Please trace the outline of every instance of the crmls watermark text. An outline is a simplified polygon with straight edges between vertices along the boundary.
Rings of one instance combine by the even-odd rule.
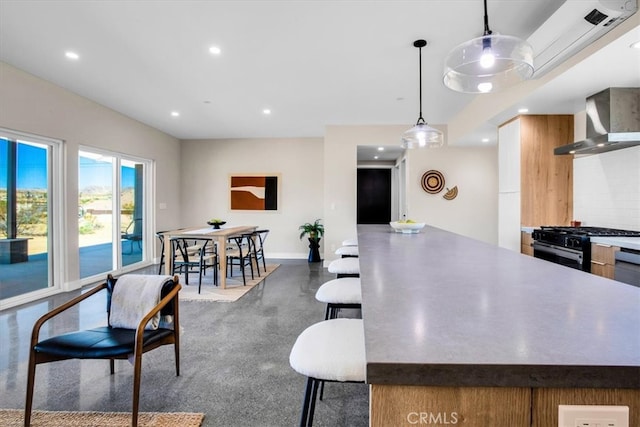
[[[409,424],[418,425],[431,425],[435,426],[446,425],[456,425],[458,422],[458,416],[457,412],[410,412],[406,417]]]

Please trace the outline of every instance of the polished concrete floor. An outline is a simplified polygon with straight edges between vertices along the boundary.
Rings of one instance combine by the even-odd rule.
[[[317,263],[309,264],[304,260],[267,260],[282,265],[262,283],[235,303],[181,302],[181,323],[184,329],[181,339],[181,376],[175,377],[173,352],[169,345],[144,354],[140,410],[168,412],[205,412],[204,426],[251,426],[274,427],[297,425],[302,401],[305,378],[290,368],[288,358],[291,347],[299,333],[310,325],[323,319],[325,307],[314,299],[315,292],[322,283],[335,277]],[[72,360],[39,365],[37,369],[34,403],[34,410],[131,411],[132,368],[127,361],[116,361],[116,375],[109,376],[108,361]],[[0,408],[24,408],[28,351],[32,325],[41,314],[78,294],[74,292],[49,298],[30,304],[0,312]],[[318,403],[314,423],[318,426],[368,426],[368,386],[364,384],[331,384],[326,387],[324,400]],[[54,321],[43,329],[43,334],[55,334],[77,328],[91,327],[104,323],[104,296],[93,297],[94,301],[68,313],[64,320]],[[344,316],[358,316],[358,312],[345,310]],[[143,271],[152,274],[158,270],[156,266]]]

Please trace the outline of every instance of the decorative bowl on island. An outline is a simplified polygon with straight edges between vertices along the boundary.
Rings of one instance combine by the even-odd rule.
[[[220,229],[221,226],[227,223],[225,222],[227,221],[217,220],[211,220],[206,222],[208,223],[206,224],[213,226],[215,230],[216,229]]]
[[[390,226],[394,229],[395,232],[409,234],[419,233],[422,228],[424,229],[425,223],[421,223],[410,221],[409,222],[405,221],[393,221],[395,222],[390,222]]]

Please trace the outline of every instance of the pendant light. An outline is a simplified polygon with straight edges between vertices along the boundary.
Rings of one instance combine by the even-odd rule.
[[[443,134],[442,132],[432,127],[427,125],[422,115],[422,75],[421,66],[422,62],[421,57],[421,49],[428,44],[425,40],[417,40],[412,44],[419,49],[419,96],[420,108],[419,117],[415,126],[405,132],[402,136],[402,147],[406,149],[430,147],[428,148],[435,148],[442,147],[444,143]]]
[[[497,34],[493,34],[489,27],[487,9],[487,0],[484,0],[484,35],[473,39],[459,45],[450,52],[445,60],[444,81],[445,86],[455,91],[470,93],[485,93],[498,91],[530,78],[534,74],[533,59],[533,50],[530,44],[516,37]]]

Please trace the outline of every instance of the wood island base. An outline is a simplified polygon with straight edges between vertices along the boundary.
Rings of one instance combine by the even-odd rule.
[[[640,389],[630,389],[573,388],[569,389],[546,388],[490,387],[442,387],[371,384],[370,389],[370,426],[375,427],[404,426],[449,426],[462,425],[466,427],[554,427],[558,425],[558,405],[622,405],[629,406],[630,426],[640,426]]]

